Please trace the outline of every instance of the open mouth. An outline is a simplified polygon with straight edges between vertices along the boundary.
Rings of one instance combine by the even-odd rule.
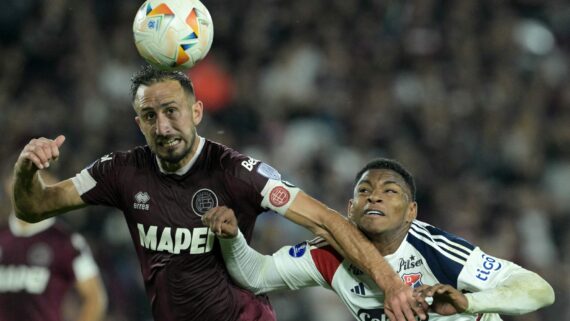
[[[181,142],[181,139],[177,138],[169,138],[171,139],[162,140],[158,143],[160,146],[168,148],[171,148],[177,145]]]
[[[365,215],[374,216],[386,216],[384,212],[379,210],[367,210],[366,212],[365,210]]]

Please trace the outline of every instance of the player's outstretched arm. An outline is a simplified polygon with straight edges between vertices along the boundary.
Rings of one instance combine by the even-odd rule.
[[[418,315],[422,320],[426,320],[426,314],[422,306],[417,304],[412,294],[412,289],[403,283],[400,278],[372,244],[358,229],[351,224],[340,214],[304,193],[300,191],[284,215],[290,220],[307,228],[317,235],[323,237],[338,251],[372,277],[378,285],[385,293],[385,312],[392,321],[415,321],[414,314]]]
[[[53,140],[45,138],[32,139],[23,149],[15,165],[14,172],[13,195],[14,206],[17,217],[21,219],[32,223],[37,222],[60,213],[84,206],[84,202],[82,201],[71,180],[66,180],[53,185],[46,185],[42,180],[38,170],[47,168],[51,162],[59,157],[59,149],[65,140],[65,136],[61,135]]]
[[[471,313],[497,313],[511,315],[518,315],[532,312],[539,309],[550,305],[554,303],[555,297],[554,291],[550,284],[536,273],[515,265],[516,269],[507,278],[494,288],[466,294],[468,305],[466,312]]]
[[[433,302],[431,305],[430,310],[441,315],[451,315],[464,312],[469,313],[496,313],[510,315],[518,315],[532,312],[546,306],[551,305],[554,301],[554,292],[551,286],[542,278],[533,272],[517,267],[517,271],[512,274],[497,286],[493,288],[465,294],[449,285],[441,284],[436,284],[431,286],[425,285],[415,289],[414,292],[418,294],[423,298],[429,297],[433,297]]]
[[[241,287],[246,289],[256,294],[264,293],[276,290],[289,289],[297,289],[302,287],[317,286],[317,282],[313,280],[310,274],[305,272],[300,265],[289,265],[286,267],[290,273],[294,273],[296,283],[294,286],[290,286],[279,273],[274,257],[269,255],[264,255],[256,251],[248,245],[244,237],[239,230],[234,212],[230,209],[222,206],[214,208],[208,211],[202,218],[203,223],[208,226],[218,237],[224,260],[228,271],[233,280]]]

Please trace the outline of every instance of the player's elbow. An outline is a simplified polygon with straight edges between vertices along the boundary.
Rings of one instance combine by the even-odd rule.
[[[537,291],[537,292],[541,294],[540,296],[539,294],[539,302],[540,308],[545,307],[551,305],[555,302],[555,294],[554,290],[550,284],[544,280],[542,280],[542,284]]]
[[[532,311],[537,310],[541,308],[546,307],[553,304],[555,300],[555,293],[551,285],[545,280],[541,277],[534,273],[534,279],[528,279],[528,284],[530,285],[527,290],[527,296],[530,300],[528,301],[534,303],[528,305],[529,308],[533,306],[535,307],[530,309]]]

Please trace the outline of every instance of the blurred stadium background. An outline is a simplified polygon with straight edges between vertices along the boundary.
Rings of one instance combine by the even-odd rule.
[[[274,165],[288,179],[337,210],[344,212],[355,171],[370,158],[381,156],[399,159],[415,174],[419,192],[419,218],[456,233],[481,246],[486,252],[514,261],[542,274],[556,289],[556,305],[528,316],[504,318],[517,321],[570,320],[570,171],[570,2],[564,0],[472,1],[419,0],[237,1],[204,0],[214,20],[215,41],[208,59],[191,71],[199,98],[205,101],[207,116],[200,129],[202,134]],[[32,137],[65,134],[68,138],[55,171],[62,177],[70,177],[101,155],[145,143],[134,122],[129,95],[129,77],[142,63],[132,43],[131,22],[141,1],[8,0],[0,11],[0,126],[3,140],[0,150],[3,168],[11,167],[22,146]],[[151,320],[140,278],[138,264],[121,214],[105,208],[90,208],[63,218],[87,236],[102,270],[110,301],[109,321]],[[345,321],[352,319],[334,295],[319,288],[271,295],[280,320]],[[270,213],[259,218],[254,246],[265,253],[310,237],[305,231]],[[4,219],[8,211],[8,200],[3,195],[0,203]]]

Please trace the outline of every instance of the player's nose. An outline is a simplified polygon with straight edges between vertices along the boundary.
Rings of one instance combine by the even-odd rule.
[[[167,117],[162,115],[158,115],[156,121],[156,134],[159,135],[166,135],[170,134],[172,130],[172,125],[171,127],[170,121]]]
[[[382,202],[383,200],[381,191],[379,191],[375,190],[370,193],[368,197],[368,201],[372,203]]]

